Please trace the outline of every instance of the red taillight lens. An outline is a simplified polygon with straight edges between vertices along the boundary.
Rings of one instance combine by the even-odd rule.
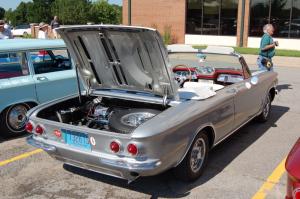
[[[300,199],[300,183],[293,183],[293,199]]]
[[[127,147],[127,151],[132,155],[134,156],[137,155],[138,151],[138,149],[136,145],[134,144],[129,144]]]
[[[28,122],[27,122],[25,126],[25,130],[30,133],[32,133],[33,129],[33,127],[32,123]]]
[[[118,142],[114,141],[110,143],[110,147],[111,151],[115,152],[113,153],[118,153],[120,150],[120,144]]]
[[[44,131],[44,129],[39,125],[37,125],[35,129],[35,132],[38,134],[42,135]]]
[[[54,134],[57,138],[61,138],[62,137],[62,133],[58,130],[54,130],[53,132]]]

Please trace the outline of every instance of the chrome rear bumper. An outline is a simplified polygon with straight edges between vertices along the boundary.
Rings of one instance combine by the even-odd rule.
[[[34,140],[32,135],[26,138],[27,143],[37,148],[41,148],[42,149],[48,153],[52,153],[56,152],[56,147],[54,146],[49,145],[35,140],[35,138]]]
[[[56,159],[70,165],[82,168],[100,173],[107,175],[116,177],[128,180],[129,182],[135,179],[140,176],[144,176],[155,175],[161,172],[161,161],[156,159],[154,160],[139,161],[133,158],[118,157],[110,155],[106,155],[99,153],[91,151],[92,152],[81,151],[73,148],[66,145],[58,144],[56,146],[49,144],[43,143],[42,141],[36,140],[32,135],[27,138],[27,143],[35,147],[40,148],[47,152],[51,156]]]

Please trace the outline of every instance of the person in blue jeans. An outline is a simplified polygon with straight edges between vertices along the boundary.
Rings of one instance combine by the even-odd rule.
[[[264,35],[262,36],[260,44],[260,48],[259,55],[257,61],[258,66],[260,70],[266,70],[273,71],[273,66],[272,66],[269,68],[266,67],[266,63],[267,61],[271,62],[269,64],[273,65],[272,60],[275,54],[275,49],[277,45],[278,47],[278,41],[274,41],[272,37],[272,36],[274,33],[274,28],[272,24],[266,24],[263,28]]]

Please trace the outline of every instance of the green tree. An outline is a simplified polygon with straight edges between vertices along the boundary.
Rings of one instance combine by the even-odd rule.
[[[22,24],[27,23],[27,3],[21,2],[18,6],[14,12],[15,12],[14,15],[15,18],[12,21],[14,25]]]
[[[117,5],[113,4],[112,7],[113,5],[114,9],[116,9],[117,14],[117,18],[118,24],[121,24],[122,22],[122,6]]]
[[[92,5],[89,14],[89,20],[95,23],[114,24],[120,24],[121,20],[121,7],[116,5],[110,5],[107,0],[97,0],[96,2],[92,3]]]
[[[50,23],[50,22],[52,18],[51,11],[51,7],[54,1],[55,0],[33,0],[32,4],[31,2],[27,3],[28,7],[28,11],[27,20],[29,23],[37,23],[41,22]]]
[[[9,20],[13,26],[14,26],[27,22],[26,19],[27,7],[26,3],[22,2],[21,2],[15,10],[10,9],[5,12],[5,18],[8,22]]]
[[[5,18],[10,21],[11,21],[12,25],[16,25],[28,23],[38,23],[43,21],[44,22],[49,23],[52,18],[51,11],[51,6],[54,0],[34,0],[31,2],[21,2],[15,10],[10,9],[6,11]]]
[[[5,9],[1,7],[0,8],[0,19],[3,19],[5,15]]]
[[[90,7],[90,1],[86,0],[55,0],[53,4],[51,9],[53,17],[54,16],[58,16],[59,19],[62,24],[86,24],[88,19],[88,14]]]
[[[13,10],[11,8],[5,12],[5,15],[4,17],[9,23],[10,21],[13,26],[14,24],[13,23],[13,19],[15,19],[14,13],[15,14]]]
[[[30,2],[21,2],[15,10],[10,9],[5,12],[5,17],[9,22],[10,20],[13,26],[25,23],[37,23],[42,22],[50,23],[54,15],[58,16],[61,23],[64,24],[85,24],[88,22],[100,23],[113,24],[117,24],[121,23],[121,13],[122,7],[115,5],[110,5],[107,0],[98,0],[92,3],[92,0],[33,0]],[[0,18],[4,18],[0,14]]]

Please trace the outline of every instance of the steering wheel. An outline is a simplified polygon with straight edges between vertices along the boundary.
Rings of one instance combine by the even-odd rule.
[[[176,65],[172,68],[175,69],[180,67],[184,68],[188,68],[187,69],[189,73],[190,74],[185,77],[187,78],[180,78],[177,80],[179,85],[182,86],[183,86],[183,85],[186,79],[187,80],[190,82],[192,79],[192,72],[188,66],[184,64],[179,64],[177,65]]]
[[[56,54],[55,59],[65,59],[65,57],[61,55],[57,55]]]
[[[62,66],[63,68],[65,59],[63,56],[59,55],[57,55],[56,57],[55,55],[54,64],[58,66],[57,67],[61,68]]]

